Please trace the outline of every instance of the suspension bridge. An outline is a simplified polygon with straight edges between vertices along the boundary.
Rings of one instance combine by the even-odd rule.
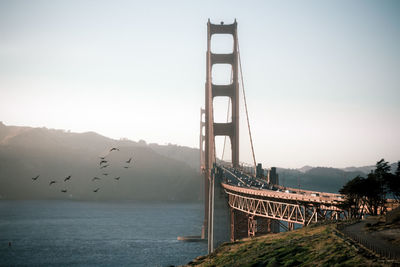
[[[283,187],[279,185],[279,180],[274,167],[264,172],[261,164],[257,165],[255,157],[247,106],[241,63],[236,20],[231,24],[212,24],[208,19],[207,30],[206,75],[205,92],[205,108],[200,110],[200,151],[201,171],[204,178],[205,207],[201,239],[208,239],[208,253],[212,252],[217,244],[229,240],[233,241],[241,238],[255,236],[268,233],[277,232],[282,228],[289,230],[294,229],[294,225],[306,226],[313,222],[343,218],[347,216],[347,212],[337,207],[343,200],[343,195]],[[241,87],[244,100],[247,124],[253,160],[252,168],[245,168],[239,161],[239,91]],[[231,35],[233,42],[233,51],[229,53],[215,53],[211,51],[212,36],[222,34]],[[227,123],[215,123],[214,118],[214,110],[213,101],[215,97],[228,97],[231,104],[228,108]],[[216,158],[215,136],[223,136],[230,139],[231,163]],[[230,64],[230,84],[213,84],[212,67],[218,64]]]

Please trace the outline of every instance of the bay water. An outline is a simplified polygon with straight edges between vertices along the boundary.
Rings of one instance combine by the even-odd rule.
[[[18,201],[14,200],[0,200],[0,266],[161,266],[182,265],[196,257],[207,253],[207,242],[183,242],[177,240],[177,236],[188,235],[200,235],[203,216],[203,203],[175,203],[120,201],[96,202],[49,200]]]

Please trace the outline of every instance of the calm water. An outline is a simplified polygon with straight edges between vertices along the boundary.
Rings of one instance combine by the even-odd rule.
[[[197,256],[207,254],[207,243],[177,242],[177,235],[200,235],[203,211],[202,204],[193,203],[189,204],[142,203],[132,202],[86,202],[64,201],[4,201],[0,202],[0,266],[17,265],[53,266],[70,265],[97,266],[164,266],[185,264]],[[11,247],[7,246],[9,242],[13,243]]]

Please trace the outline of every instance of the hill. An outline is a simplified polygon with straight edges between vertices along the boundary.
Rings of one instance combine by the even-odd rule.
[[[341,170],[353,172],[357,171],[361,172],[365,174],[367,174],[369,173],[377,167],[374,165],[369,165],[371,166],[355,167],[350,167],[344,168]],[[393,163],[388,165],[391,167],[391,172],[394,173],[397,168],[397,162],[395,162]]]
[[[184,162],[194,169],[199,170],[200,168],[200,154],[199,149],[195,148],[192,148],[181,146],[171,144],[165,145],[160,145],[152,143],[148,146],[158,153],[162,155],[179,161]]]
[[[97,199],[131,199],[154,200],[197,200],[202,197],[201,190],[202,186],[199,170],[199,152],[198,148],[192,148],[170,144],[166,145],[148,144],[142,140],[135,142],[127,139],[119,140],[114,140],[93,132],[79,133],[73,133],[62,130],[14,126],[7,126],[0,122],[0,198],[17,199],[46,198]],[[373,166],[359,167],[351,167],[343,169],[305,166],[299,169],[277,168],[280,184],[284,186],[336,193],[349,180],[358,175],[365,176],[364,170],[370,170]],[[105,176],[99,166],[99,157],[107,155],[110,148],[116,146],[121,151],[110,153],[110,166],[106,168],[110,175]],[[125,169],[123,164],[129,157],[133,157],[132,168]],[[63,178],[72,174],[71,183],[64,183]],[[96,176],[102,179],[95,183],[90,180]],[[51,180],[59,181],[50,187],[48,185]],[[93,194],[93,189],[100,187],[98,194]],[[40,175],[37,181],[33,182],[31,178]],[[59,194],[64,189],[68,189],[66,194]],[[397,166],[393,162],[392,171]],[[119,181],[112,179],[121,176]]]
[[[310,226],[289,232],[274,234],[270,234],[252,239],[245,239],[232,243],[225,243],[208,256],[200,256],[191,262],[186,266],[392,266],[392,263],[380,259],[374,256],[360,247],[358,245],[335,230],[335,224],[330,225]]]
[[[291,169],[277,168],[277,172],[279,175],[279,183],[284,186],[311,190],[335,193],[349,180],[352,179],[358,175],[364,176],[365,174],[359,171],[344,171],[340,169],[335,168],[319,167],[310,168],[304,172],[296,169]]]
[[[128,140],[115,140],[105,137],[93,132],[81,133],[73,133],[55,129],[8,126],[0,123],[0,198],[7,199],[93,199],[98,200],[109,199],[165,200],[196,201],[200,199],[201,178],[193,162],[189,162],[184,159],[195,161],[198,156],[195,149],[175,146],[150,146],[142,142],[135,142]],[[106,156],[109,166],[100,170],[99,164],[101,156]],[[109,152],[111,147],[116,147],[120,150]],[[125,163],[130,157],[134,158],[130,164]],[[71,180],[64,182],[64,178],[70,175]],[[56,180],[55,184],[49,186],[50,180]],[[99,177],[100,180],[91,181],[93,177]],[[30,179],[40,174],[36,181]],[[95,188],[100,188],[97,193],[92,192]],[[61,193],[65,188],[67,193]],[[182,155],[181,159],[176,155]],[[119,180],[113,179],[119,177]]]
[[[350,167],[341,169],[328,167],[315,167],[307,166],[297,169],[293,169],[277,168],[277,172],[279,175],[279,183],[284,186],[311,190],[337,193],[347,181],[348,181],[359,175],[359,176],[366,177],[369,172],[375,169],[375,166],[356,167]],[[397,168],[397,162],[390,164],[391,170],[394,173]]]

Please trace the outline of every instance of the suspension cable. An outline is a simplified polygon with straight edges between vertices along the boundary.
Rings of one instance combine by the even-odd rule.
[[[250,140],[252,153],[254,166],[256,172],[256,162],[254,150],[252,137],[250,125],[248,112],[247,105],[246,97],[245,92],[244,83],[242,71],[242,67],[240,53],[239,45],[239,41],[237,39],[238,52],[239,64],[240,70],[240,74],[241,80],[242,90],[245,106],[246,115],[247,119],[247,123]]]

